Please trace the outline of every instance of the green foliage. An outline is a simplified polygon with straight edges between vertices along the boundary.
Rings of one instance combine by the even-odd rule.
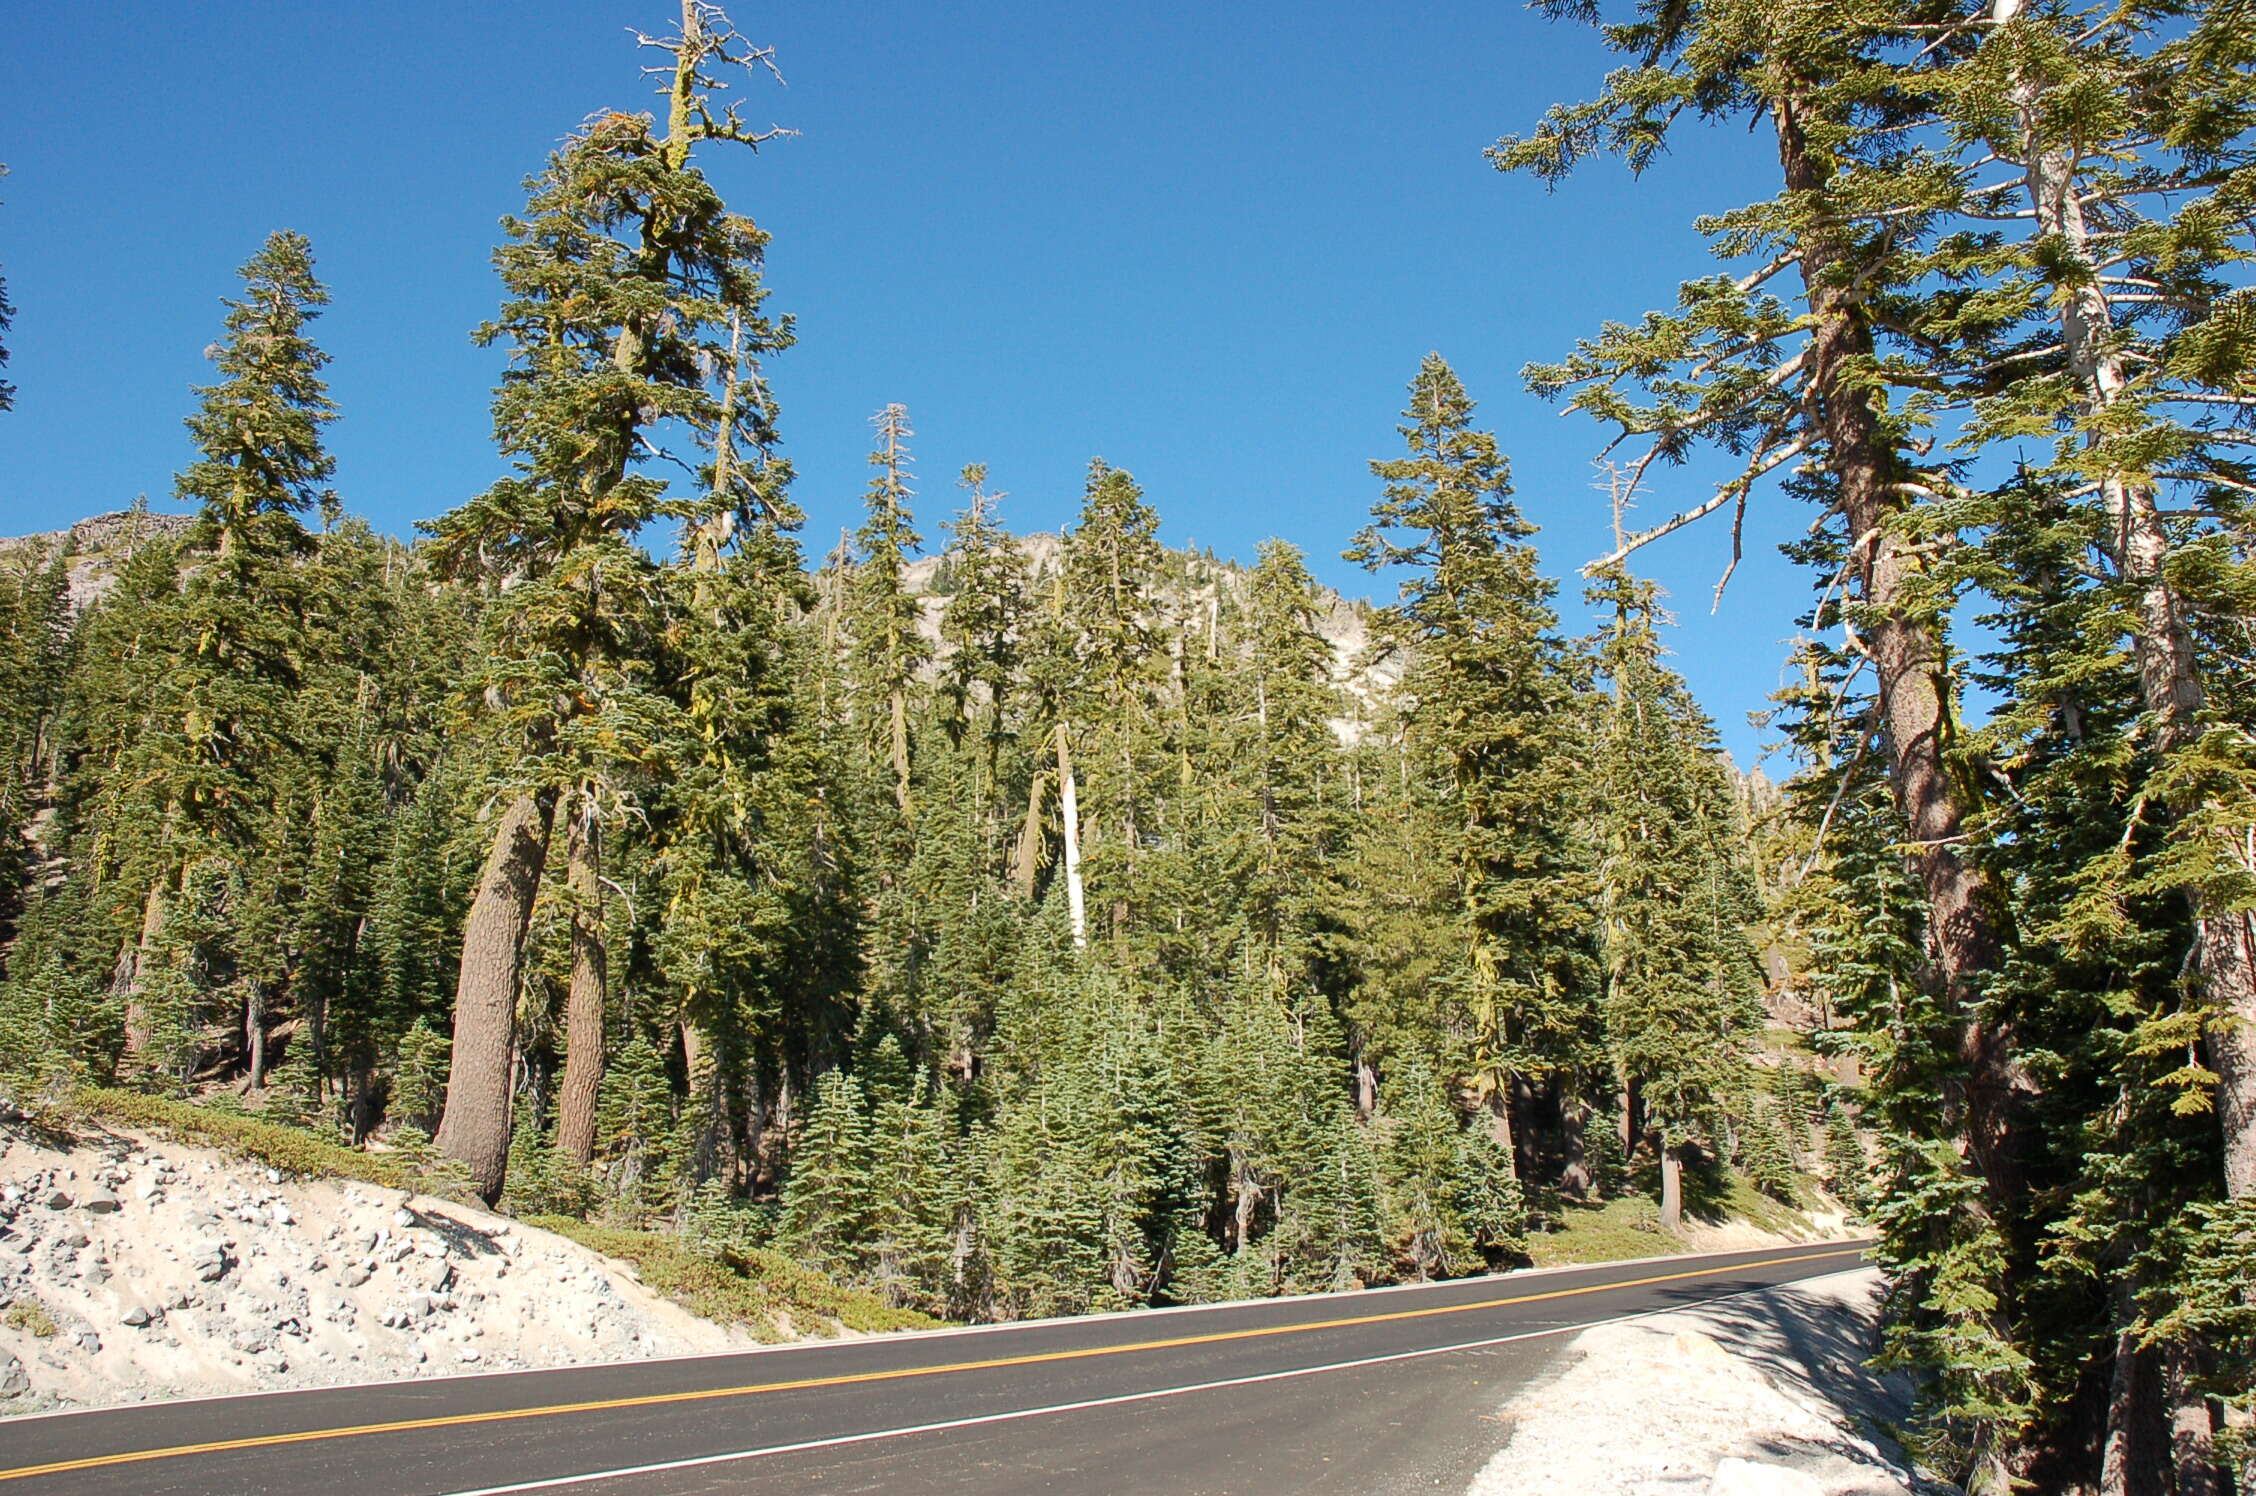
[[[527,1224],[563,1235],[594,1251],[631,1263],[643,1283],[697,1314],[722,1323],[742,1325],[763,1338],[780,1338],[786,1327],[799,1334],[835,1333],[836,1328],[868,1333],[928,1328],[934,1321],[914,1311],[890,1307],[870,1295],[842,1289],[778,1253],[764,1249],[705,1248],[671,1234],[594,1225],[566,1217],[534,1217]]]
[[[72,1104],[81,1115],[115,1124],[153,1130],[302,1177],[328,1177],[352,1179],[396,1189],[424,1189],[441,1194],[396,1155],[368,1152],[328,1141],[306,1130],[185,1102],[135,1092],[84,1086],[73,1094]]]
[[[1836,1104],[1826,1113],[1823,1160],[1826,1187],[1849,1211],[1860,1214],[1870,1209],[1873,1198],[1873,1177],[1869,1159],[1852,1117],[1844,1106]]]
[[[59,1333],[59,1327],[46,1307],[37,1297],[26,1294],[12,1298],[0,1314],[0,1323],[9,1328],[27,1333],[38,1339],[52,1338]]]
[[[1750,1096],[1743,1112],[1734,1119],[1738,1152],[1737,1165],[1756,1189],[1780,1202],[1791,1204],[1798,1199],[1800,1179],[1788,1136],[1773,1102],[1764,1097]]]
[[[420,1126],[427,1132],[435,1125],[443,1101],[450,1041],[422,1017],[418,1017],[398,1040],[387,1107],[389,1114],[405,1125]]]
[[[1463,1128],[1442,1086],[1422,1063],[1411,1061],[1393,1081],[1379,1153],[1379,1188],[1386,1245],[1403,1273],[1419,1280],[1449,1276],[1522,1255],[1525,1207],[1510,1157],[1486,1130]]]

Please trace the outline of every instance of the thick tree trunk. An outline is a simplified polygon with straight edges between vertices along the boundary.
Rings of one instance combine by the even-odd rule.
[[[1042,814],[1045,775],[1037,771],[1031,778],[1027,807],[1021,831],[1014,848],[1012,874],[1021,898],[1030,902],[1034,897],[1040,868],[1042,844]]]
[[[510,1086],[515,1034],[514,1024],[525,937],[546,856],[554,809],[552,793],[519,796],[502,814],[467,917],[458,975],[448,1087],[435,1147],[466,1166],[481,1197],[490,1203],[498,1199],[505,1179],[510,1132]]]
[[[2159,1447],[2163,1431],[2160,1405],[2161,1386],[2155,1351],[2139,1344],[2132,1279],[2126,1272],[2111,1297],[2116,1330],[2113,1343],[2097,1496],[2168,1496],[2165,1451]]]
[[[1801,267],[1812,324],[1808,360],[1818,410],[1817,422],[1847,524],[1864,649],[1876,670],[1892,794],[1911,839],[1909,859],[1925,893],[1938,986],[1960,1026],[1958,1091],[1971,1153],[2001,1225],[2016,1218],[2026,1185],[2020,1112],[2027,1083],[2014,1058],[2011,1028],[2004,1016],[1983,1012],[1983,982],[2003,958],[1998,899],[1983,874],[1960,854],[1967,806],[1945,756],[1952,727],[1943,643],[1933,622],[1916,611],[1920,561],[1893,527],[1905,502],[1896,486],[1898,455],[1862,379],[1875,347],[1853,290],[1856,280],[1844,246],[1819,228],[1801,237]],[[1808,140],[1799,99],[1787,95],[1774,110],[1784,182],[1791,191],[1816,198],[1827,189],[1832,169]]]
[[[1066,725],[1061,721],[1054,732],[1063,832],[1063,865],[1067,886],[1069,920],[1073,945],[1078,950],[1086,947],[1086,926],[1084,891],[1081,878],[1077,788],[1069,750]]]
[[[1681,1146],[1656,1136],[1655,1143],[1660,1162],[1661,1179],[1660,1224],[1664,1231],[1673,1232],[1681,1228],[1683,1207],[1682,1188],[1683,1164]]]
[[[693,1021],[685,1018],[678,1024],[689,1091],[689,1112],[694,1128],[689,1164],[693,1180],[700,1182],[718,1175],[733,1189],[739,1182],[729,1091],[716,1050]]]
[[[144,897],[142,916],[136,940],[122,948],[112,986],[124,998],[124,1057],[128,1064],[146,1051],[153,1035],[142,997],[147,968],[162,936],[169,908],[169,880],[162,878],[151,884]]]
[[[2162,1360],[2163,1394],[2169,1420],[2170,1453],[2175,1483],[2175,1496],[2226,1496],[2228,1488],[2216,1457],[2214,1413],[2210,1401],[2195,1388],[2197,1366],[2195,1349],[2181,1342],[2173,1342],[2158,1349]]]
[[[2166,574],[2171,542],[2151,486],[2115,471],[2097,475],[2110,524],[2105,543],[2117,572],[2135,591],[2134,655],[2144,708],[2155,725],[2154,748],[2164,756],[2188,744],[2197,733],[2205,696],[2184,602]],[[2194,964],[2209,1011],[2228,1020],[2209,1043],[2224,1142],[2227,1191],[2234,1199],[2256,1195],[2256,932],[2248,912],[2217,907],[2197,889],[2189,895],[2196,926]],[[2077,193],[2077,162],[2069,151],[2043,138],[2037,85],[2023,82],[2012,93],[2021,125],[2025,185],[2038,230],[2062,243],[2080,265],[2091,266],[2090,229]],[[2117,403],[2130,381],[2129,369],[2113,338],[2113,312],[2095,273],[2064,288],[2058,303],[2064,350],[2085,414],[2095,414]],[[2247,871],[2256,871],[2256,827],[2222,829],[2220,855]],[[1991,19],[2001,26],[2021,16],[2026,0],[1993,0]],[[2198,804],[2176,803],[2167,808],[2178,818],[2201,810]]]
[[[608,991],[608,967],[602,908],[600,826],[595,822],[593,797],[584,797],[570,814],[567,826],[567,884],[572,906],[570,933],[571,969],[566,1008],[566,1059],[560,1086],[556,1148],[583,1166],[592,1161],[599,1090],[604,1069],[605,1019]]]
[[[1560,1192],[1577,1201],[1587,1201],[1592,1195],[1594,1181],[1588,1162],[1586,1135],[1590,1110],[1580,1099],[1568,1099],[1561,1104],[1561,1128],[1565,1159],[1559,1182]]]
[[[895,776],[895,792],[898,809],[904,820],[913,818],[911,790],[907,700],[905,691],[896,688],[889,694],[889,720],[888,737],[889,755]]]
[[[1491,1136],[1506,1158],[1515,1178],[1520,1177],[1516,1136],[1509,1087],[1505,1086],[1495,1090],[1489,1097],[1489,1128]]]

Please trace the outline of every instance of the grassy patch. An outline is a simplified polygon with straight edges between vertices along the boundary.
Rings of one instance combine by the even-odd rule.
[[[1614,1261],[1683,1251],[1682,1242],[1661,1230],[1657,1204],[1644,1196],[1628,1196],[1595,1207],[1568,1203],[1562,1207],[1559,1226],[1551,1230],[1528,1233],[1527,1252],[1536,1267]]]
[[[1562,1202],[1558,1224],[1553,1230],[1529,1232],[1526,1249],[1535,1267],[1614,1261],[1686,1251],[1681,1239],[1661,1229],[1657,1202],[1645,1195],[1629,1195],[1594,1207]],[[1712,1226],[1736,1220],[1780,1236],[1809,1235],[1816,1228],[1805,1214],[1760,1192],[1737,1173],[1701,1175],[1686,1171],[1686,1216]]]
[[[73,1105],[87,1116],[108,1123],[159,1132],[296,1175],[350,1179],[402,1190],[420,1190],[429,1187],[404,1158],[354,1149],[299,1128],[263,1121],[253,1116],[130,1091],[84,1086],[73,1092]]]
[[[1794,1206],[1782,1203],[1755,1188],[1742,1176],[1732,1172],[1728,1177],[1716,1202],[1722,1218],[1739,1218],[1760,1229],[1782,1235],[1806,1234],[1814,1229],[1810,1220]]]
[[[59,1327],[42,1302],[35,1297],[27,1295],[11,1300],[0,1314],[0,1323],[11,1329],[27,1332],[36,1338],[51,1338],[59,1332]]]
[[[799,1333],[828,1334],[834,1325],[865,1332],[929,1328],[939,1323],[922,1313],[889,1307],[872,1295],[841,1287],[779,1253],[764,1249],[738,1250],[706,1247],[673,1235],[598,1225],[567,1217],[534,1216],[525,1224],[561,1235],[599,1253],[632,1263],[644,1284],[707,1319],[743,1326],[764,1339],[781,1338],[780,1317]]]

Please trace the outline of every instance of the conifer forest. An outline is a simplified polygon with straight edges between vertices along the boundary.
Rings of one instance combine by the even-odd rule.
[[[1440,353],[1404,352],[1397,445],[1371,454],[1365,529],[1273,540],[1240,561],[1160,544],[1158,505],[1127,468],[1096,459],[1062,535],[1014,533],[1007,471],[919,472],[910,410],[874,412],[862,523],[834,544],[804,534],[770,371],[795,343],[754,204],[722,202],[704,167],[723,153],[790,149],[743,118],[776,62],[707,0],[683,0],[650,110],[589,114],[498,210],[491,486],[442,498],[413,537],[377,533],[334,488],[319,246],[286,229],[251,245],[226,309],[185,416],[198,455],[163,501],[0,558],[0,1069],[12,1094],[148,1091],[407,1156],[432,1182],[506,1207],[784,1251],[898,1305],[961,1321],[1043,1316],[1464,1275],[1517,1264],[1575,1211],[1641,1199],[1667,1228],[1733,1192],[1830,1196],[1881,1240],[1889,1363],[1918,1373],[1922,1456],[1976,1490],[2223,1496],[2256,1476],[2256,13],[2224,0],[1538,0],[1557,27],[1597,27],[1617,66],[1587,100],[1497,100],[1489,163],[1505,174],[1639,173],[1691,128],[1751,131],[1774,164],[1764,200],[1718,204],[1672,305],[1629,305],[1509,389],[1469,391]],[[1736,545],[1749,506],[1792,509],[1808,589],[1767,731],[1790,746],[1777,782],[1736,770],[1670,658],[1647,545]],[[1546,555],[1477,399],[1570,412],[1615,492],[1612,554]],[[1319,586],[1301,546],[1370,568],[1370,604]],[[1625,524],[1624,501],[1665,477],[1683,512]]]

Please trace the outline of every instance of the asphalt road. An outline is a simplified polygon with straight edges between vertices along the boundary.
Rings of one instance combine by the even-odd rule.
[[[489,1496],[531,1490],[626,1496],[724,1492],[949,1492],[1328,1493],[1459,1490],[1505,1437],[1493,1414],[1506,1395],[1543,1370],[1573,1328],[1849,1269],[1861,1261],[1860,1246],[1836,1244],[1680,1258],[1333,1295],[905,1335],[685,1359],[426,1380],[134,1407],[0,1421],[0,1496],[253,1496]]]

